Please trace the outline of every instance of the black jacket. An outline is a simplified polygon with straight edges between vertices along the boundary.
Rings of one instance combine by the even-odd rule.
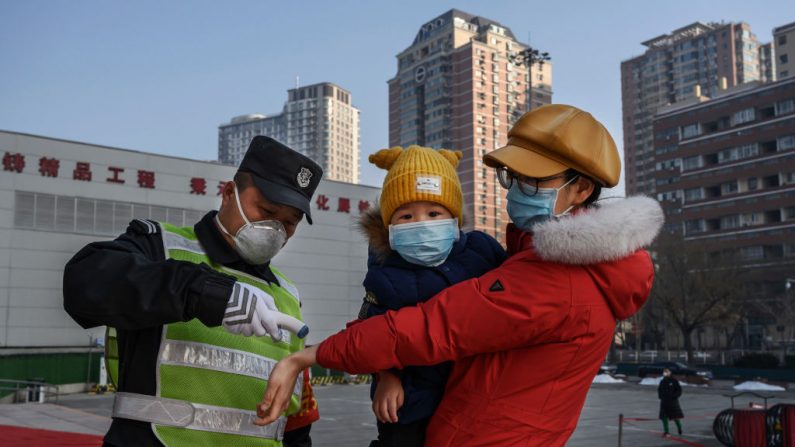
[[[154,395],[156,391],[156,362],[163,326],[170,323],[198,319],[204,324],[211,327],[220,325],[235,281],[234,277],[216,271],[206,265],[166,259],[159,227],[148,221],[136,219],[131,222],[126,232],[114,240],[91,243],[78,252],[66,265],[63,284],[64,308],[77,323],[86,328],[108,325],[116,328],[119,352],[119,391]],[[205,215],[194,227],[199,241],[209,257],[215,262],[258,277],[272,283],[279,283],[267,265],[253,266],[246,264],[225,240],[215,225],[214,211]],[[105,438],[106,445],[121,446],[163,446],[153,434],[150,423],[115,418]]]
[[[660,407],[659,418],[662,419],[666,417],[669,419],[680,419],[684,417],[683,413],[678,400],[682,393],[681,387],[678,381],[672,377],[663,377],[658,387],[658,396],[660,400]]]
[[[363,285],[367,293],[360,318],[366,318],[425,302],[446,288],[463,281],[480,276],[500,266],[506,257],[504,249],[490,236],[477,230],[469,233],[461,232],[445,262],[436,267],[427,267],[409,263],[393,250],[382,263],[377,254],[371,254],[368,261],[368,270]],[[404,403],[398,412],[399,424],[408,424],[431,418],[442,399],[452,362],[445,362],[437,365],[421,366],[411,366],[396,372],[401,378],[404,391]],[[371,389],[371,400],[374,396],[377,384],[374,380]]]

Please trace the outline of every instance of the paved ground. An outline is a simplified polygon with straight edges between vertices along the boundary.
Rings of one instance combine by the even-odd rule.
[[[594,385],[589,394],[577,429],[568,445],[572,447],[601,447],[617,445],[619,412],[630,418],[650,418],[655,420],[648,422],[631,422],[624,426],[624,446],[639,446],[650,447],[684,445],[675,441],[660,438],[661,423],[656,419],[658,404],[655,388],[628,383],[617,385]],[[335,385],[315,387],[323,417],[312,428],[314,444],[318,446],[366,446],[376,433],[368,395],[368,385]],[[59,404],[30,404],[0,405],[0,425],[11,425],[90,434],[103,434],[110,422],[109,416],[113,396],[74,395],[61,398]],[[729,399],[722,395],[733,391],[729,387],[717,385],[710,388],[685,388],[681,403],[686,414],[684,439],[695,445],[714,447],[721,446],[712,436],[711,428],[714,415],[729,405]],[[778,393],[771,403],[784,402],[795,403],[795,392]],[[747,406],[749,400],[741,398],[737,400],[737,406]]]

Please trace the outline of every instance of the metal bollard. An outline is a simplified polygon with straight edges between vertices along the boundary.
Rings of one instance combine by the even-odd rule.
[[[623,414],[619,414],[619,418],[618,437],[618,447],[622,447],[623,428],[624,416]]]

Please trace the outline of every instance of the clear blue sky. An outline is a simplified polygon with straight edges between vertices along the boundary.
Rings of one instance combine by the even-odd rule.
[[[795,5],[792,0],[768,1],[561,1],[289,1],[73,1],[11,0],[0,2],[0,129],[207,160],[217,159],[217,127],[234,116],[253,112],[278,113],[298,74],[302,85],[329,80],[351,90],[354,103],[361,111],[362,183],[381,185],[383,172],[368,164],[366,155],[388,145],[388,102],[386,81],[396,73],[395,55],[409,46],[421,24],[452,8],[493,19],[511,28],[518,38],[552,54],[554,101],[579,106],[600,118],[621,145],[620,62],[643,52],[640,42],[696,21],[748,21],[762,43],[771,41],[771,28],[795,21]]]

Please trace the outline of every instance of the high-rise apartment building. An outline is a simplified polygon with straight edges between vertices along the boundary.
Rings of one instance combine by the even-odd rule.
[[[795,269],[795,76],[772,83],[751,83],[716,92],[713,98],[698,98],[663,108],[654,120],[654,147],[657,154],[656,171],[653,176],[657,190],[657,196],[666,214],[665,230],[683,235],[685,241],[703,240],[742,263],[748,298],[777,299],[784,297],[786,280],[793,277]]]
[[[391,146],[406,146],[414,144],[431,147],[460,150],[464,153],[458,169],[464,193],[465,228],[486,231],[502,241],[505,225],[508,221],[503,204],[505,193],[500,187],[492,170],[482,164],[482,155],[506,144],[508,131],[515,120],[532,107],[551,102],[552,68],[549,62],[531,64],[530,69],[515,57],[528,47],[517,39],[510,29],[495,21],[456,10],[450,10],[421,26],[412,44],[398,55],[398,73],[389,82],[389,141]]]
[[[219,126],[219,161],[226,164],[235,165],[239,164],[252,138],[257,135],[267,135],[284,143],[314,160],[324,169],[324,178],[351,183],[358,183],[360,174],[360,143],[359,110],[353,106],[350,92],[332,83],[321,83],[288,90],[288,100],[284,105],[282,113],[271,116],[256,114],[233,118],[230,123]]]
[[[775,51],[775,60],[778,80],[791,76],[795,76],[795,22],[775,28],[773,31],[773,43]]]
[[[627,194],[654,194],[656,189],[654,173],[655,169],[654,138],[652,127],[654,116],[661,107],[703,95],[711,96],[721,89],[761,79],[760,54],[759,44],[749,25],[745,23],[714,23],[706,24],[697,22],[642,43],[647,49],[643,55],[625,61],[621,64],[625,178]]]

